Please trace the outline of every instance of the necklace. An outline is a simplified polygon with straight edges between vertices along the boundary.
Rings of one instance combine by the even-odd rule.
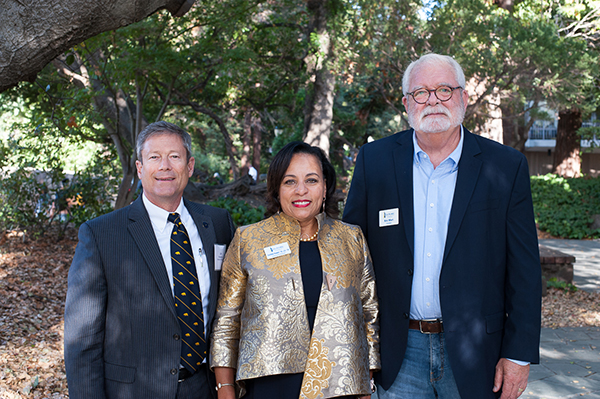
[[[318,228],[313,235],[307,238],[302,238],[302,236],[301,235],[300,241],[306,242],[313,241],[317,238],[318,232]]]

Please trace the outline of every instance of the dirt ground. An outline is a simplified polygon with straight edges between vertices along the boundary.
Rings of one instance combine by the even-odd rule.
[[[34,240],[20,232],[8,232],[0,237],[0,399],[31,398],[68,398],[63,356],[63,315],[67,284],[67,274],[77,241],[75,230],[68,230],[64,239],[57,242],[52,236]],[[581,291],[571,292],[555,289],[548,289],[548,295],[543,298],[543,326],[555,328],[561,327],[600,326],[600,294]]]

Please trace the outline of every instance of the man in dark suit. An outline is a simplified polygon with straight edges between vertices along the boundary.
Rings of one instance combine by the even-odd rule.
[[[518,151],[468,132],[462,125],[468,99],[462,68],[450,57],[429,53],[411,64],[405,72],[403,80],[404,104],[413,128],[363,146],[358,156],[344,214],[344,221],[362,226],[371,251],[377,280],[380,309],[381,371],[377,377],[379,398],[443,398],[482,399],[499,397],[506,399],[519,397],[526,388],[530,364],[539,362],[539,339],[541,319],[541,271],[526,158]]]
[[[183,200],[182,194],[194,167],[189,134],[175,125],[165,122],[149,124],[139,135],[137,143],[137,171],[143,186],[143,195],[129,206],[87,222],[79,228],[79,242],[69,273],[65,317],[65,365],[71,399],[138,398],[168,399],[215,398],[214,378],[206,365],[205,352],[216,306],[220,265],[215,258],[221,255],[233,236],[234,228],[230,215],[224,210]]]

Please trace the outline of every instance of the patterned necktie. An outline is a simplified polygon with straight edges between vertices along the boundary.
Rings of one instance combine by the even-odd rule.
[[[182,341],[181,362],[191,373],[195,372],[202,363],[206,355],[207,348],[204,331],[203,310],[198,279],[196,271],[192,248],[188,234],[177,213],[170,213],[168,219],[174,226],[171,237],[171,253],[175,302],[178,318],[182,331]]]

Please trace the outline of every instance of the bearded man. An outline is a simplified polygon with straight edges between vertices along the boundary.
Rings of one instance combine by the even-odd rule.
[[[541,272],[527,161],[520,152],[469,132],[462,124],[468,100],[463,70],[452,57],[428,53],[409,65],[403,76],[403,99],[411,129],[363,146],[358,156],[344,214],[344,221],[362,226],[371,251],[378,287],[380,314],[381,372],[376,375],[379,398],[444,399],[518,398],[526,388],[530,363],[538,363],[541,316]]]

